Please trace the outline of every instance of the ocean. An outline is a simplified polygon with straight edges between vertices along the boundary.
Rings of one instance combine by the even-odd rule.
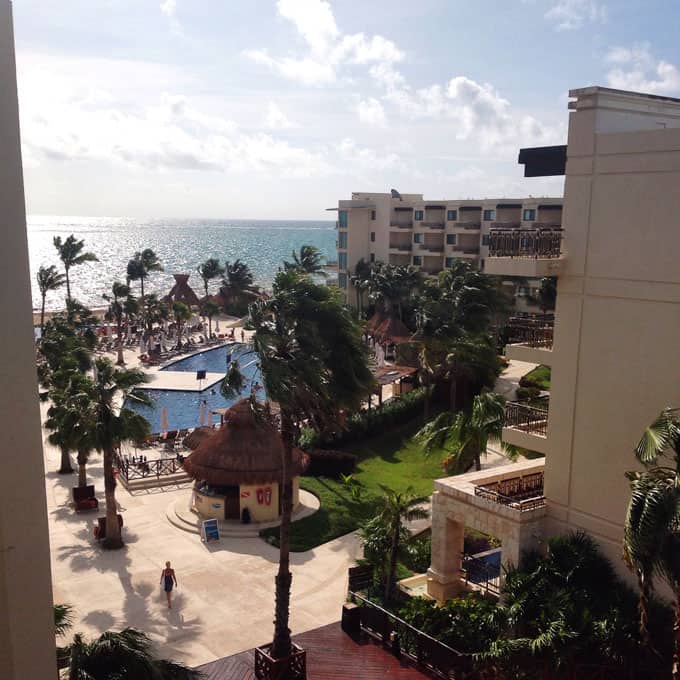
[[[85,250],[95,253],[100,261],[73,267],[70,274],[72,296],[89,307],[101,307],[107,305],[101,295],[109,291],[114,280],[125,282],[127,263],[137,251],[152,247],[164,266],[164,272],[151,274],[145,283],[145,291],[165,295],[173,284],[172,273],[191,273],[190,284],[200,297],[203,293],[203,283],[196,271],[197,265],[211,257],[217,258],[222,262],[239,258],[248,264],[258,285],[268,287],[284,259],[291,260],[291,251],[307,244],[316,246],[328,260],[336,260],[334,221],[277,220],[177,219],[154,219],[28,216],[28,239],[32,280],[32,300],[35,311],[40,308],[40,296],[35,279],[39,266],[55,264],[61,272],[62,266],[53,243],[53,237],[61,235],[63,239],[71,234],[85,241]],[[47,294],[46,310],[64,308],[65,287]],[[132,282],[133,291],[139,293],[139,282]],[[211,292],[217,290],[217,281],[212,281]]]

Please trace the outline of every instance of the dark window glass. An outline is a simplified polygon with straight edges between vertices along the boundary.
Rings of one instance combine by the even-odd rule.
[[[446,237],[446,243],[450,245],[455,245],[456,243],[456,234],[447,234]]]
[[[534,221],[536,212],[534,209],[525,209],[523,212],[523,220],[526,221]]]
[[[370,240],[371,242],[375,242],[375,232],[371,232],[370,235]]]
[[[417,221],[422,221],[423,219],[424,212],[421,210],[416,210],[414,214],[414,219]]]
[[[483,215],[483,219],[486,221],[490,221],[495,219],[495,210],[491,209],[492,210],[484,210]]]
[[[451,210],[447,211],[447,220],[450,221],[455,221],[457,218],[457,211],[455,210]]]
[[[482,245],[484,246],[488,246],[489,244],[489,235],[483,235],[482,238]]]
[[[414,256],[413,259],[413,264],[417,266],[421,265],[422,263],[422,257],[420,256]]]
[[[376,254],[372,253],[370,255],[370,262],[375,262],[375,255]]]
[[[371,220],[375,220],[376,218],[376,212],[377,211],[373,210],[371,212]]]

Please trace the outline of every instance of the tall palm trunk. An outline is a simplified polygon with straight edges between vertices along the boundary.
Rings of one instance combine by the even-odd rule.
[[[387,604],[390,600],[394,583],[395,583],[396,577],[397,560],[399,548],[400,518],[398,514],[392,525],[392,538],[389,559],[388,571],[385,586],[385,604]]]
[[[674,642],[673,659],[672,676],[673,680],[680,680],[680,591],[676,591],[674,605],[674,615],[673,632]]]
[[[212,316],[209,316],[208,319],[209,324],[209,328],[208,339],[212,339]]]
[[[126,365],[125,364],[123,349],[122,319],[122,315],[117,315],[117,319],[118,348],[117,365],[122,366]]]
[[[103,542],[103,546],[108,549],[117,549],[123,546],[120,527],[118,521],[118,516],[115,494],[116,482],[113,468],[114,456],[114,452],[113,448],[106,448],[103,453],[104,480],[106,505],[106,536]]]
[[[61,454],[60,467],[58,471],[59,474],[70,474],[74,472],[72,467],[69,449],[66,447],[61,447]]]
[[[70,301],[71,299],[70,283],[69,272],[69,267],[65,265],[65,276],[66,282],[67,296],[67,300]]]
[[[78,451],[77,459],[78,465],[78,487],[84,487],[87,485],[86,470],[88,455],[88,451]]]
[[[42,338],[42,333],[44,329],[45,306],[46,300],[46,293],[42,293],[41,312],[40,322],[41,336]]]
[[[276,659],[281,659],[290,656],[292,650],[291,633],[289,626],[290,602],[292,575],[289,568],[290,534],[292,507],[292,481],[291,477],[292,461],[292,454],[294,443],[294,430],[291,414],[285,409],[281,409],[281,432],[284,449],[282,465],[282,472],[281,485],[283,490],[282,497],[282,508],[280,530],[280,545],[279,568],[275,581],[276,586],[275,607],[275,625],[274,638],[271,650],[271,656]]]

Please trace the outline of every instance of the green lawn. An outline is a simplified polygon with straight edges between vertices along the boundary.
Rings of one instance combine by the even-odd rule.
[[[354,475],[361,485],[361,498],[356,502],[341,480],[326,478],[302,477],[301,487],[317,495],[321,502],[321,508],[315,514],[292,525],[291,548],[295,552],[308,550],[328,541],[355,530],[361,522],[373,516],[376,511],[376,503],[381,493],[378,485],[382,484],[398,491],[402,491],[411,486],[417,495],[430,495],[433,490],[433,479],[445,476],[441,462],[445,454],[441,451],[433,451],[426,457],[420,444],[413,441],[413,435],[423,423],[419,420],[346,449],[358,455],[359,461]],[[278,529],[262,531],[262,536],[278,538]]]
[[[550,390],[551,378],[551,371],[550,367],[543,365],[539,365],[523,377],[523,381],[542,390]]]

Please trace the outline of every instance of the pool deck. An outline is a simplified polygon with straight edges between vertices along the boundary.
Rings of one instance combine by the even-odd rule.
[[[196,379],[196,373],[192,371],[157,371],[146,371],[150,381],[144,385],[144,389],[155,390],[167,390],[200,392],[220,382],[224,377],[225,373],[206,373],[206,378],[200,381]]]

